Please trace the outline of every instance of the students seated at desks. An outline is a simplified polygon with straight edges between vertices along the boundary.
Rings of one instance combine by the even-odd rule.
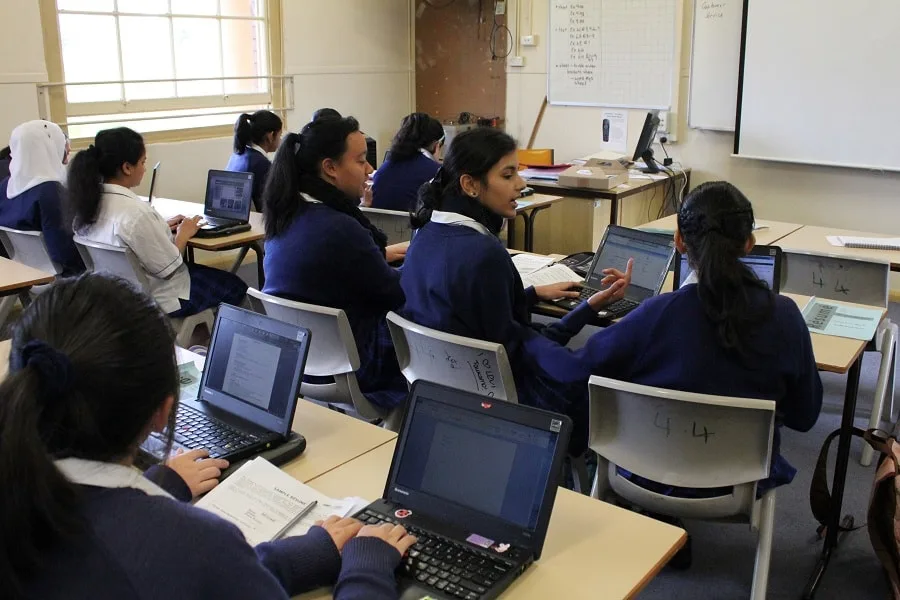
[[[5,599],[99,598],[266,600],[287,598],[313,588],[334,584],[335,599],[386,599],[398,597],[393,573],[403,554],[417,541],[401,527],[365,527],[354,519],[331,518],[303,534],[250,547],[235,525],[190,504],[186,481],[167,468],[158,469],[157,477],[146,477],[133,467],[137,447],[148,433],[170,425],[180,388],[172,333],[166,319],[152,300],[123,280],[90,274],[57,283],[36,299],[13,328],[9,375],[0,385],[0,453],[8,458],[0,463],[0,572]],[[186,467],[188,480],[203,480],[205,471],[217,472],[217,466],[202,462]]]
[[[399,129],[392,142],[388,157],[374,174],[372,189],[372,208],[409,212],[415,208],[419,187],[432,179],[440,166],[436,158],[443,144],[444,130],[440,122],[425,113],[413,113],[404,118]]]
[[[130,189],[139,186],[146,171],[146,153],[143,137],[127,127],[100,131],[91,146],[76,155],[69,170],[68,187],[75,214],[75,229],[77,234],[91,241],[119,247],[128,247],[138,259],[149,282],[150,292],[163,310],[172,318],[182,318],[216,307],[222,302],[240,306],[246,295],[247,285],[235,274],[200,265],[183,263],[182,256],[188,242],[198,231],[200,217],[175,217],[167,222],[146,202],[138,198]],[[177,227],[173,240],[171,227]]]
[[[70,216],[64,187],[69,153],[68,140],[59,126],[48,121],[34,120],[20,125],[13,130],[10,141],[10,148],[16,159],[10,162],[11,174],[0,182],[0,225],[26,231],[42,231],[50,258],[62,266],[64,277],[84,271],[84,265],[74,244]]]
[[[242,113],[238,118],[234,128],[233,153],[226,167],[226,171],[239,172],[249,172],[254,174],[252,197],[255,209],[261,212],[261,197],[271,164],[266,153],[275,152],[280,144],[283,125],[281,118],[271,111],[261,110],[251,114]]]
[[[366,162],[366,143],[355,118],[320,118],[307,124],[300,133],[286,136],[274,159],[269,182],[264,193],[266,293],[307,303],[341,309],[346,312],[358,347],[361,363],[357,376],[361,390],[372,403],[384,408],[393,408],[406,397],[407,386],[400,372],[384,317],[388,311],[398,310],[404,301],[399,272],[387,263],[403,257],[403,246],[386,246],[387,239],[384,233],[371,224],[358,207],[358,200],[372,167]]]
[[[587,449],[587,379],[565,385],[543,375],[539,367],[548,352],[566,343],[606,304],[621,297],[631,275],[611,270],[607,273],[608,290],[597,293],[557,323],[540,330],[530,324],[530,309],[537,301],[579,296],[574,283],[525,288],[504,245],[496,238],[505,219],[515,217],[516,201],[525,185],[517,171],[516,142],[498,129],[477,128],[456,136],[437,175],[430,184],[422,187],[416,219],[421,228],[412,241],[403,266],[401,283],[407,299],[402,314],[413,322],[445,332],[503,344],[509,355],[520,403],[568,414],[575,424],[569,452],[578,455]]]
[[[0,149],[0,180],[4,179],[10,175],[11,150],[10,145]]]

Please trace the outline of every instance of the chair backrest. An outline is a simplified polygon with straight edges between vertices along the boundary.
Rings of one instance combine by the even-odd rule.
[[[589,447],[604,459],[642,477],[665,484],[693,488],[707,488],[753,484],[769,475],[774,431],[775,401],[707,395],[663,389],[594,376],[590,378]]]
[[[890,288],[890,263],[863,259],[808,253],[784,248],[781,275],[781,292],[799,294],[833,300],[837,300],[887,308]]]
[[[550,166],[554,164],[554,149],[521,149],[517,150],[517,162],[526,166]]]
[[[10,259],[22,264],[47,272],[57,274],[62,273],[63,267],[51,258],[44,239],[43,233],[39,231],[26,231],[0,226],[0,242],[6,251]]]
[[[518,399],[509,359],[503,345],[446,333],[415,324],[393,312],[388,312],[387,321],[401,370],[408,382],[424,380],[502,400],[517,403]]]
[[[128,248],[110,245],[89,240],[77,235],[73,239],[88,270],[98,273],[108,273],[125,279],[139,286],[145,291],[149,291],[149,283],[139,262],[135,256]]]
[[[373,224],[384,232],[388,239],[388,244],[392,244],[411,241],[413,232],[410,220],[410,216],[409,212],[380,209],[368,207],[360,207],[361,210],[369,220]]]

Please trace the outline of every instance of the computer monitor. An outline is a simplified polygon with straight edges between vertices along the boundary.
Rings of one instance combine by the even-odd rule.
[[[646,167],[639,170],[646,173],[659,173],[660,169],[653,156],[652,145],[655,139],[660,123],[658,111],[651,111],[647,113],[643,127],[637,144],[632,161],[644,160]]]
[[[150,185],[148,199],[148,203],[152,205],[157,178],[161,162],[160,164],[159,160],[154,166],[152,170],[151,184]]]

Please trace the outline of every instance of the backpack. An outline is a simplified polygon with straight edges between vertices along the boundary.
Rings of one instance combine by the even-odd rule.
[[[872,429],[865,431],[854,427],[853,436],[862,438],[882,455],[876,471],[867,514],[867,523],[853,528],[852,522],[839,528],[843,531],[852,531],[867,525],[870,541],[889,581],[893,599],[900,600],[900,444],[897,439],[880,430]],[[831,503],[831,496],[827,479],[827,456],[832,440],[840,434],[839,429],[826,436],[814,472],[810,489],[810,504],[814,516],[819,523],[818,534],[823,537]]]

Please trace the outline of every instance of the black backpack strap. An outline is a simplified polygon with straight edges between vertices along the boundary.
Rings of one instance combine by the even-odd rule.
[[[841,430],[839,429],[830,433],[826,438],[822,446],[813,475],[810,487],[810,506],[815,519],[822,525],[819,529],[820,533],[826,527],[832,502],[832,498],[827,475],[827,458],[832,441],[841,434]],[[854,427],[852,431],[853,436],[869,440],[871,433]],[[852,531],[865,525],[861,525],[858,527],[850,528],[840,527],[845,531]]]

